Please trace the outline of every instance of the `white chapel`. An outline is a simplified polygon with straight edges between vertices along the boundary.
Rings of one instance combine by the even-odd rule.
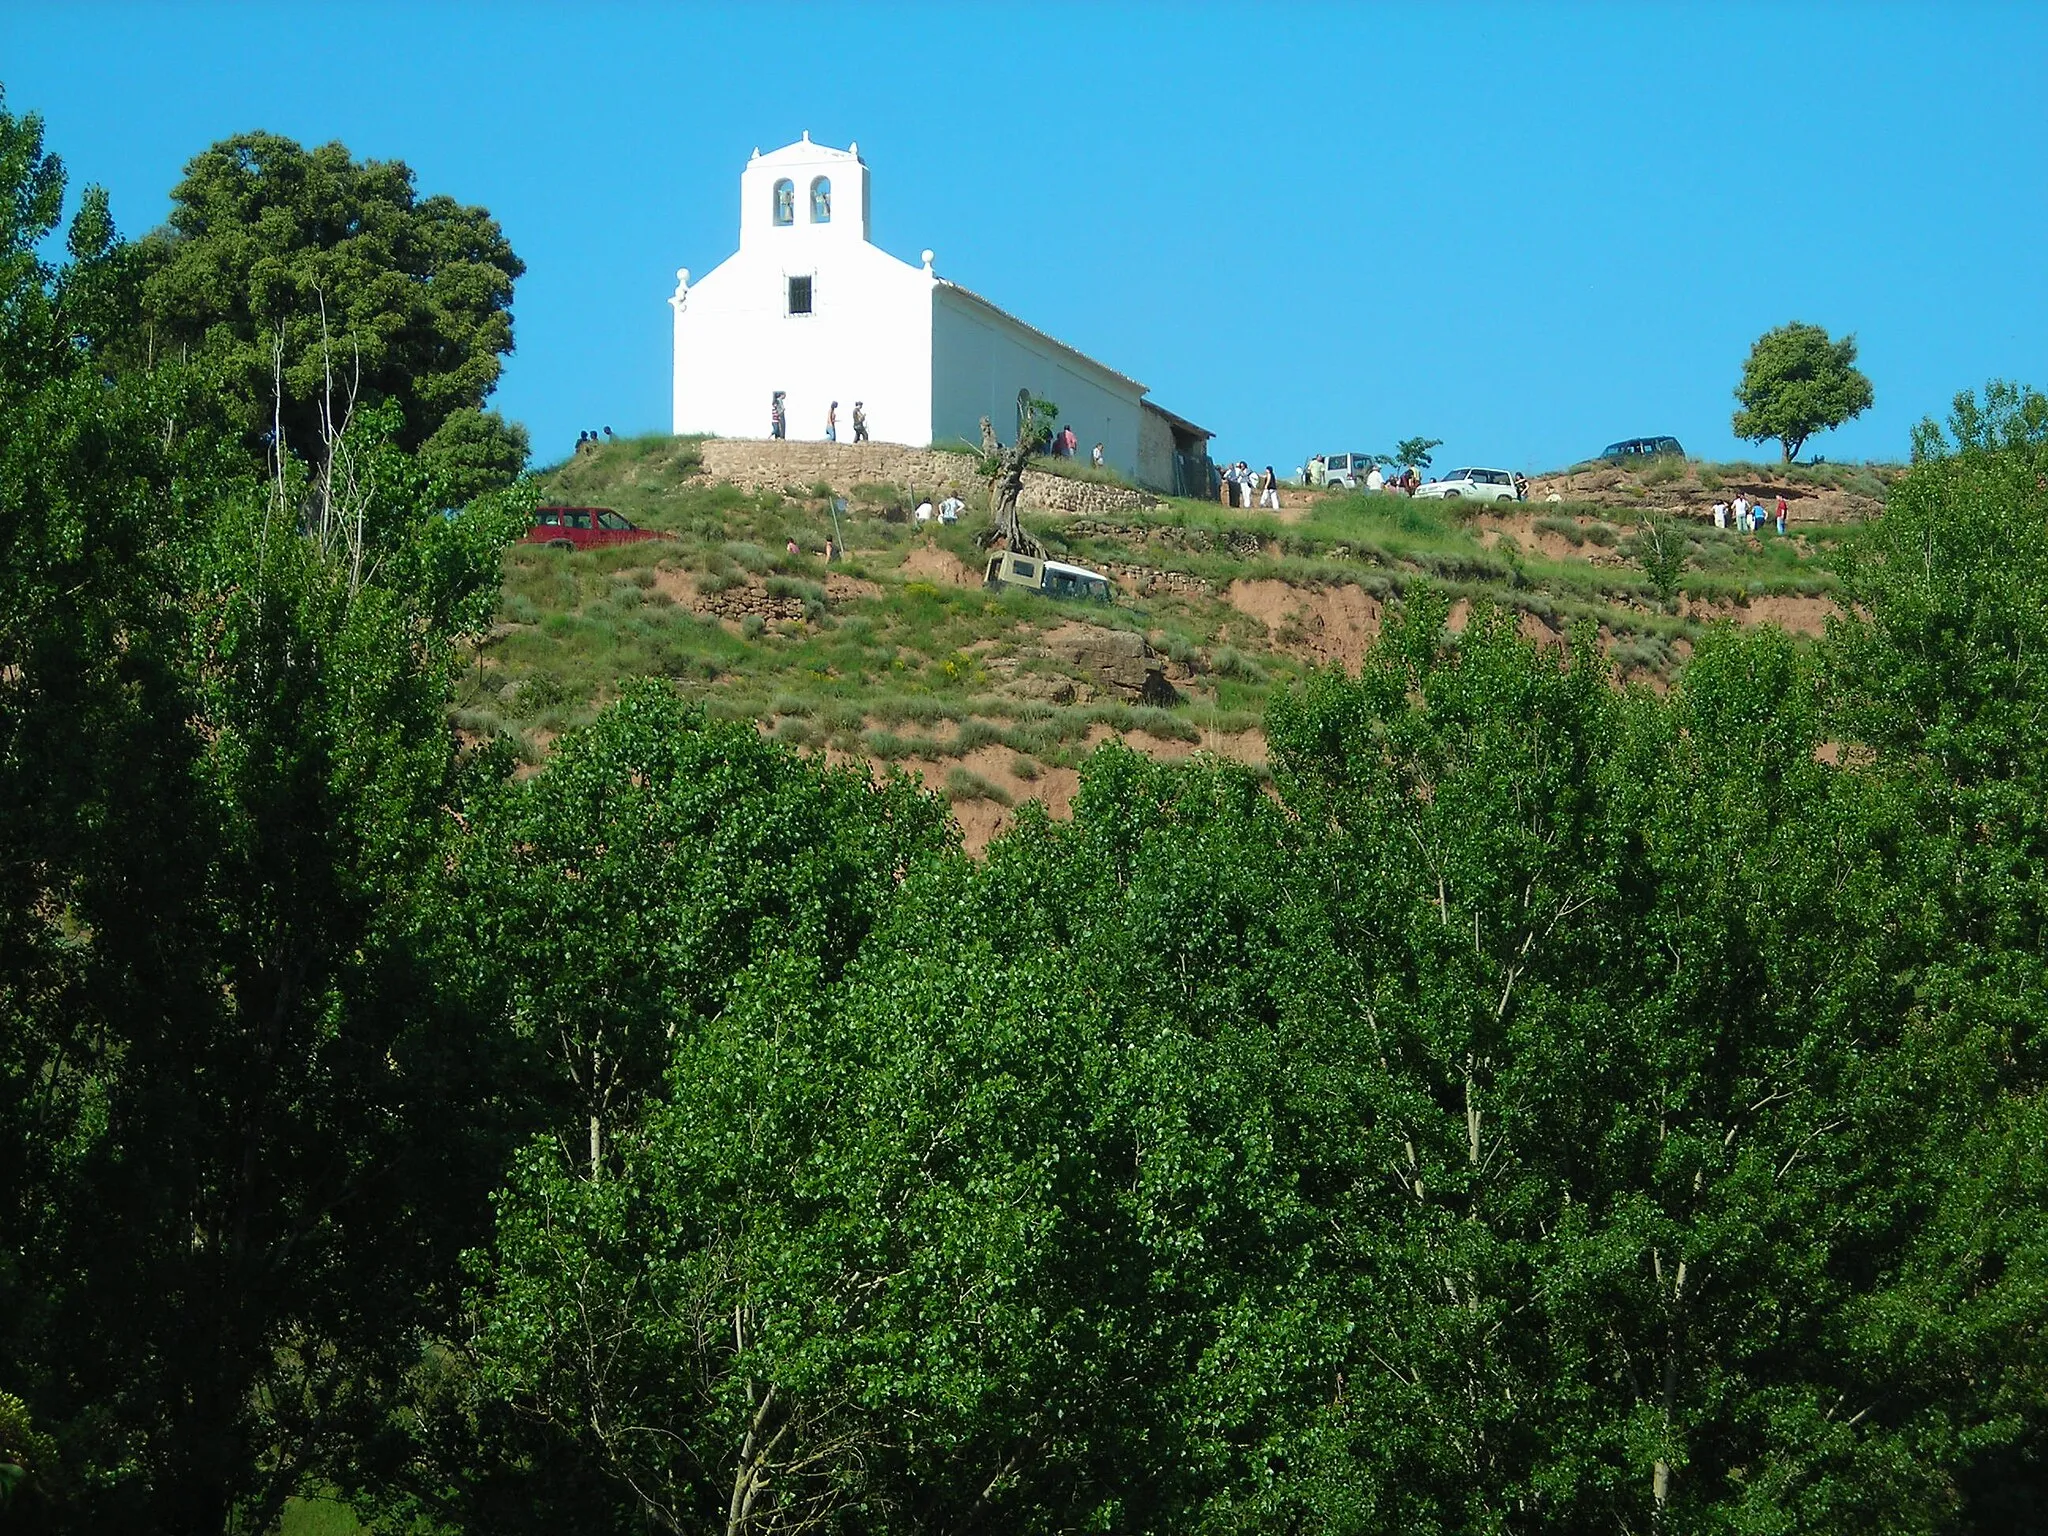
[[[869,240],[869,170],[855,145],[843,150],[812,143],[809,134],[766,155],[756,150],[740,177],[739,250],[695,282],[681,269],[674,294],[674,432],[748,438],[768,437],[772,396],[783,391],[789,438],[818,440],[825,437],[828,408],[837,401],[837,438],[851,441],[853,404],[862,401],[872,439],[918,446],[961,441],[978,446],[983,415],[1008,442],[1016,423],[1019,394],[1053,400],[1078,437],[1083,458],[1099,440],[1108,464],[1138,483],[1162,491],[1208,495],[1207,432],[1147,401],[1145,386],[1023,322],[935,272],[930,249],[915,266],[878,248]]]

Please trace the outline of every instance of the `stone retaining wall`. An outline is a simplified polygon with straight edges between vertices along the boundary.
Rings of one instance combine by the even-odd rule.
[[[1102,566],[1106,573],[1135,593],[1145,595],[1155,592],[1169,592],[1184,596],[1207,597],[1213,592],[1212,584],[1203,578],[1186,572],[1109,561]]]
[[[987,492],[975,471],[975,460],[965,455],[884,443],[706,439],[699,446],[705,475],[749,489],[804,494],[821,482],[843,496],[858,484],[890,484],[937,496],[950,486],[975,510],[985,509]],[[1127,487],[1083,481],[1026,469],[1021,498],[1022,509],[1073,515],[1127,512],[1156,506],[1154,495]]]

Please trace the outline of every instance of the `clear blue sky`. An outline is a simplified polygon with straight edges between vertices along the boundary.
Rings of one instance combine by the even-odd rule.
[[[1792,318],[1857,333],[1878,403],[1863,419],[1811,446],[1832,459],[1903,456],[1910,424],[1991,375],[2048,383],[2048,5],[1222,7],[759,5],[706,8],[9,4],[0,5],[0,73],[12,111],[38,110],[75,181],[106,184],[124,231],[159,223],[183,161],[222,136],[256,127],[412,165],[422,188],[489,207],[529,266],[515,301],[517,344],[496,403],[533,429],[537,458],[560,457],[581,427],[664,430],[673,269],[705,273],[734,248],[739,170],[755,145],[857,139],[872,169],[874,238],[907,260],[933,246],[940,271],[1151,386],[1155,400],[1218,431],[1218,453],[1291,467],[1315,450],[1380,449],[1413,432],[1447,440],[1437,459],[1537,470],[1586,456],[1617,436],[1670,432],[1707,457],[1754,454],[1730,436],[1731,389],[1753,337]]]

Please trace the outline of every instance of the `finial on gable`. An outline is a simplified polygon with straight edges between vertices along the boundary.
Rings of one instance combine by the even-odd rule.
[[[934,251],[928,248],[921,251],[921,259],[925,272],[932,273],[934,260]]]
[[[857,140],[849,143],[848,153],[857,157],[859,152]]]
[[[758,159],[762,155],[759,146],[754,146],[750,159]]]
[[[802,131],[801,138],[803,143],[810,143],[810,136],[807,129]]]

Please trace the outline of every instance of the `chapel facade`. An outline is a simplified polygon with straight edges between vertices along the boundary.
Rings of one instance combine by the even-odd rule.
[[[813,143],[808,134],[766,155],[756,150],[740,177],[740,248],[694,284],[682,268],[671,300],[674,334],[673,431],[745,438],[769,436],[771,400],[782,392],[789,438],[821,440],[835,400],[839,441],[851,441],[853,403],[861,401],[873,439],[916,446],[980,441],[979,420],[986,415],[1006,442],[1013,435],[1020,396],[1052,399],[1079,439],[1082,456],[1099,440],[1108,465],[1140,484],[1163,492],[1208,495],[1208,432],[1148,401],[1144,385],[1038,330],[934,272],[930,249],[915,266],[876,247],[869,236],[869,170],[854,144],[843,150]]]

